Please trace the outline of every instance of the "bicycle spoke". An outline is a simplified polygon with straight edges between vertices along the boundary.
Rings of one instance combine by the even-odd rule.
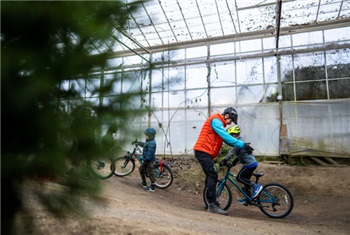
[[[262,212],[270,217],[275,218],[281,218],[287,216],[292,210],[294,205],[292,196],[290,192],[284,187],[282,185],[276,184],[270,184],[265,186],[263,190],[259,196],[257,201]]]

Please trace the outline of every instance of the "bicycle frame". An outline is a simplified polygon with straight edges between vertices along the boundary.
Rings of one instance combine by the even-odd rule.
[[[135,143],[135,146],[132,152],[128,152],[128,156],[129,154],[131,158],[129,158],[133,161],[135,161],[135,159],[139,159],[138,160],[141,165],[143,162],[143,157],[142,155],[138,155],[137,152],[142,153],[142,151],[137,143],[136,145]],[[159,164],[159,172],[158,169],[156,173],[159,174],[163,171],[163,165],[165,164],[165,160],[163,159],[159,161],[157,159],[155,163]]]
[[[270,199],[271,200],[262,200],[255,198],[253,198],[245,192],[241,186],[239,185],[238,184],[234,178],[236,178],[237,175],[233,173],[230,171],[231,167],[229,167],[226,172],[225,175],[225,176],[220,182],[218,187],[217,194],[218,195],[220,194],[223,188],[223,185],[228,181],[232,183],[248,200],[250,202],[256,206],[260,206],[256,203],[259,202],[259,203],[263,202],[274,203],[278,203],[278,201],[276,201],[275,197],[265,190],[263,189],[261,193],[263,193],[267,195]],[[258,183],[258,181],[261,176],[257,176],[254,174],[252,175],[256,177],[255,183]]]
[[[227,180],[233,184],[243,195],[251,201],[253,198],[246,194],[242,188],[234,179],[235,177],[236,179],[236,174],[232,173],[230,170],[230,168],[227,169],[224,179],[220,181],[219,187],[217,191],[217,193],[221,193],[223,186],[227,181]]]

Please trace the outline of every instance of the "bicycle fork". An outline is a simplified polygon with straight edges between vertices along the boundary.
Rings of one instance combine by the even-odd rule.
[[[222,179],[222,180],[218,182],[220,182],[218,186],[218,189],[216,191],[216,195],[218,198],[221,194],[223,189],[226,182],[226,179]]]

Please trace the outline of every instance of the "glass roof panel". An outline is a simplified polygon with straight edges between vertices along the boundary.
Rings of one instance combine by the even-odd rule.
[[[269,29],[274,29],[276,26],[276,0],[150,0],[142,4],[138,10],[131,15],[125,29],[125,33],[117,36],[122,43],[116,50],[123,50],[138,49],[143,48],[147,53],[153,47],[157,47],[180,44],[193,43],[199,40],[214,40],[229,36],[239,37],[239,34],[244,33],[256,32]],[[350,0],[283,0],[281,16],[280,27],[287,27],[310,24],[316,25],[322,22],[339,20],[340,19],[350,19]],[[123,0],[129,3],[134,0]]]

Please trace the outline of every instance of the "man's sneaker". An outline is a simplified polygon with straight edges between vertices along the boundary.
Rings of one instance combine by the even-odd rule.
[[[146,187],[144,190],[146,191],[155,192],[155,186],[153,185],[149,186],[151,187]]]
[[[147,187],[147,183],[146,182],[142,182],[138,184],[142,187],[145,188]]]
[[[241,198],[243,199],[239,199],[238,202],[239,203],[245,206],[248,206],[248,203],[247,198]]]
[[[219,205],[218,206],[216,202],[212,202],[214,203],[209,204],[208,209],[207,211],[213,213],[215,213],[223,215],[227,215],[229,213],[225,210],[221,209]]]
[[[208,210],[206,209],[208,209],[208,205],[206,205],[208,204],[204,205],[204,209]],[[215,203],[219,206],[220,206],[220,204],[217,200]]]
[[[254,198],[260,193],[263,188],[264,187],[259,184],[258,184],[254,187],[252,195],[252,198]]]

